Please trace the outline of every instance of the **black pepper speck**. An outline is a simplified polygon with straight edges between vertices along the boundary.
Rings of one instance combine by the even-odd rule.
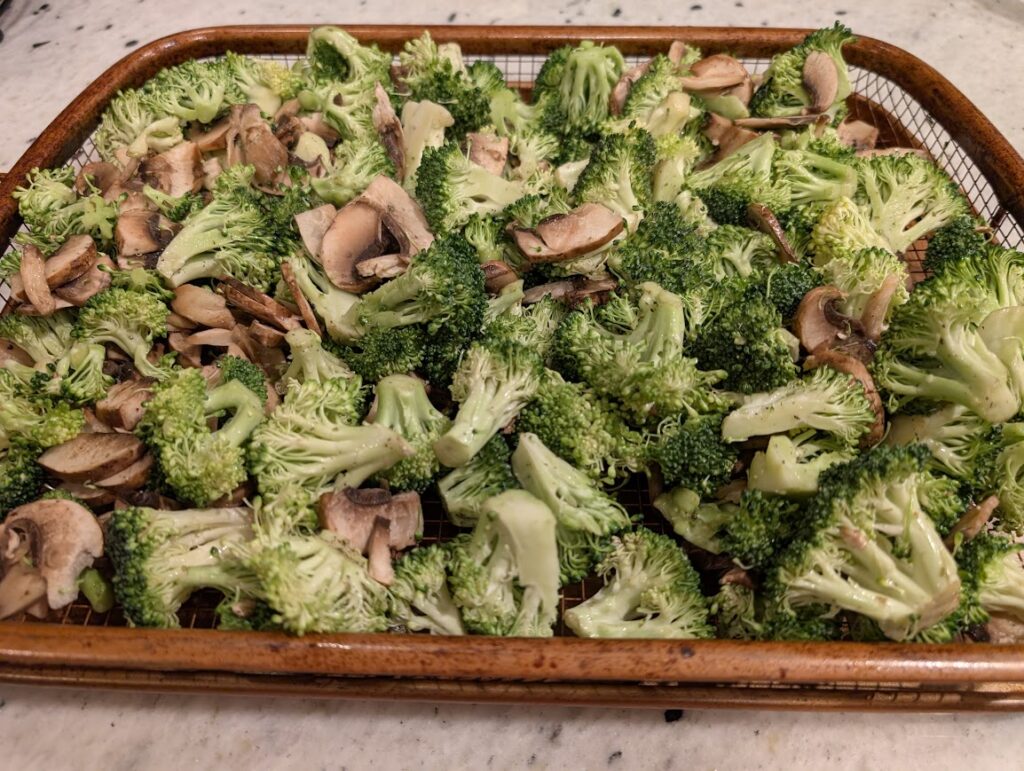
[[[111,23],[109,23],[103,27],[104,31],[105,31],[109,30],[113,28],[113,24]]]
[[[452,12],[448,15],[447,19],[448,23],[450,23],[454,22],[457,16],[457,12]]]
[[[682,719],[684,713],[682,709],[670,709],[664,711],[664,719],[666,723],[673,723]]]
[[[135,46],[138,45],[138,40],[132,39],[127,41],[126,40],[125,46],[126,48],[130,48]]]
[[[693,11],[698,11],[702,10],[703,6],[700,4],[694,4],[690,6],[690,10]]]
[[[36,49],[47,45],[51,42],[48,39],[47,41],[43,41],[34,43],[31,45],[32,49]]]
[[[621,759],[623,754],[622,751],[615,751],[608,756],[608,764],[610,765]]]
[[[621,16],[622,12],[622,8],[616,7],[612,12],[612,16],[617,18],[617,17]]]

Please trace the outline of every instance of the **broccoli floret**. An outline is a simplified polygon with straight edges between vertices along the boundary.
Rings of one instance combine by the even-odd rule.
[[[800,505],[782,496],[768,494],[759,490],[745,490],[741,497],[739,508],[732,514],[719,536],[719,541],[724,552],[730,555],[739,564],[747,568],[765,566],[796,533],[800,528],[799,515],[801,511]]]
[[[344,361],[323,346],[320,336],[309,330],[300,328],[288,331],[285,336],[290,352],[290,361],[281,378],[281,382],[286,384],[290,381],[304,382],[309,380],[322,381],[334,378],[349,378],[354,374]]]
[[[313,81],[351,83],[369,80],[372,88],[373,79],[388,84],[391,55],[381,51],[376,45],[365,46],[345,31],[335,26],[321,26],[311,30],[308,37],[305,66],[308,75]]]
[[[852,90],[848,70],[842,54],[842,46],[855,40],[851,31],[837,21],[833,27],[820,29],[808,35],[800,45],[774,56],[760,85],[750,101],[749,108],[752,115],[760,117],[782,117],[799,115],[812,105],[812,98],[804,86],[803,73],[808,56],[815,52],[820,52],[829,56],[835,65],[838,85],[835,97],[827,112],[834,116],[841,111]]]
[[[299,484],[317,491],[333,483],[338,487],[358,487],[362,482],[414,453],[414,449],[393,431],[382,425],[356,425],[361,416],[364,393],[358,378],[340,379],[322,381],[290,382],[283,402],[268,420],[254,432],[250,448],[250,462],[261,492],[273,492],[288,484]]]
[[[404,327],[385,329],[371,328],[350,347],[340,348],[339,353],[346,364],[367,383],[374,383],[389,375],[406,374],[417,371],[423,362],[427,343],[427,337],[422,325],[412,325]]]
[[[757,279],[762,289],[766,300],[776,308],[784,322],[789,323],[793,318],[804,296],[813,289],[822,284],[821,274],[805,262],[794,262],[771,267],[762,271]]]
[[[910,153],[899,155],[887,155],[859,159],[860,188],[857,199],[864,205],[866,215],[877,232],[885,238],[891,251],[901,254],[919,239],[969,212],[968,203],[948,175],[931,161]]]
[[[899,446],[916,443],[924,445],[932,455],[930,467],[939,472],[952,476],[981,491],[989,491],[994,482],[995,457],[1000,453],[1000,431],[982,418],[960,405],[950,404],[930,414],[914,415],[896,415],[890,421],[885,440],[888,444]]]
[[[653,501],[653,505],[673,527],[673,531],[690,543],[713,554],[721,554],[722,548],[719,538],[721,531],[740,508],[736,503],[716,502],[702,503],[700,495],[694,491],[684,487],[678,487],[661,494]]]
[[[157,271],[139,267],[126,270],[115,270],[110,272],[111,281],[110,288],[127,290],[138,293],[148,294],[166,304],[175,298],[175,292],[166,288],[162,277]]]
[[[916,400],[927,400],[960,404],[990,422],[997,423],[1011,419],[1020,410],[1021,392],[1019,385],[1024,369],[1015,344],[1004,345],[1000,338],[1013,338],[1012,332],[995,335],[984,334],[986,317],[998,308],[993,292],[976,280],[965,280],[948,270],[917,285],[906,303],[896,309],[873,362],[874,380],[888,395],[888,408],[894,412]],[[1000,332],[997,324],[990,332]]]
[[[827,367],[821,367],[805,378],[796,380],[769,392],[752,394],[735,410],[725,417],[722,423],[722,438],[729,442],[742,442],[753,436],[765,436],[810,428],[821,431],[850,446],[854,446],[876,421],[876,415],[861,383],[850,376]]]
[[[37,367],[44,367],[64,357],[73,343],[73,318],[68,311],[59,311],[49,316],[28,316],[10,313],[0,317],[0,339],[6,340],[14,344],[30,356]]]
[[[389,615],[393,625],[410,632],[428,631],[432,634],[447,635],[462,635],[466,633],[458,607],[454,603],[448,589],[446,572],[449,561],[450,547],[441,544],[417,547],[406,554],[396,563],[394,580],[389,589]]]
[[[105,550],[114,567],[113,585],[115,596],[129,622],[136,626],[169,628],[180,626],[177,611],[195,591],[205,588],[217,589],[226,595],[251,594],[253,587],[252,579],[232,555],[233,548],[252,539],[252,514],[244,508],[197,509],[170,511],[131,507],[113,511],[106,527]]]
[[[479,517],[484,503],[492,497],[518,486],[510,465],[511,452],[502,435],[494,435],[468,463],[454,469],[438,481],[438,491],[449,518],[455,525],[462,527],[472,527]]]
[[[161,379],[169,376],[170,366],[166,359],[153,363],[148,359],[155,338],[166,336],[169,310],[162,300],[152,294],[117,288],[110,288],[90,298],[80,310],[73,333],[76,338],[91,343],[113,343],[131,357],[136,370],[143,376]]]
[[[708,168],[692,173],[687,179],[687,188],[701,198],[713,220],[719,224],[746,225],[748,218],[747,210],[751,203],[761,203],[774,212],[783,212],[791,206],[791,193],[787,180],[772,176],[772,162],[778,148],[773,136],[769,133],[743,145],[728,156]]]
[[[546,119],[549,124],[561,125],[561,130],[566,133],[573,131],[590,132],[596,130],[608,116],[611,94],[624,69],[624,58],[615,46],[603,46],[584,40],[577,47],[564,47],[553,52],[545,61],[538,73],[534,89],[535,102],[545,98],[551,102],[550,109],[551,115]]]
[[[812,220],[808,246],[814,253],[814,264],[820,267],[835,257],[867,249],[881,249],[891,251],[888,241],[874,229],[865,212],[851,198],[841,197],[823,207],[814,207],[808,214],[808,221]]]
[[[580,202],[590,202],[603,204],[624,218],[630,231],[635,230],[646,210],[653,203],[653,173],[656,160],[656,149],[653,137],[644,129],[633,129],[624,133],[607,135],[596,144],[586,166],[573,189],[573,193]]]
[[[171,115],[184,122],[210,123],[230,107],[229,91],[232,86],[229,69],[223,59],[206,61],[190,60],[163,70],[147,82],[143,88],[143,98],[150,109],[160,116]]]
[[[631,520],[625,509],[612,497],[599,488],[596,482],[549,450],[534,433],[520,432],[517,450],[512,454],[512,468],[523,489],[545,503],[555,516],[560,570],[560,582],[564,585],[584,578],[604,554],[608,545],[607,536],[623,531],[631,526]]]
[[[77,194],[74,188],[76,172],[71,165],[52,169],[33,168],[26,177],[27,185],[17,188],[12,196],[18,203],[19,213],[26,225],[33,229],[44,229],[49,219],[76,201]]]
[[[611,553],[604,559],[598,569],[605,582],[604,587],[586,601],[565,611],[564,618],[566,624],[577,636],[604,638],[664,638],[687,639],[711,637],[714,633],[708,622],[708,603],[700,591],[699,576],[677,544],[671,539],[643,528],[612,539]]]
[[[159,209],[161,214],[175,222],[182,222],[196,212],[203,208],[205,202],[202,194],[189,192],[177,197],[173,197],[146,184],[143,189],[143,194]]]
[[[118,215],[118,203],[108,201],[94,188],[80,196],[74,189],[75,171],[71,166],[57,169],[45,170],[33,169],[27,176],[27,186],[17,188],[11,196],[18,202],[19,212],[29,230],[16,235],[17,242],[35,246],[47,255],[52,254],[73,235],[90,235],[102,249],[113,244],[113,231]]]
[[[262,404],[267,402],[268,394],[264,373],[258,366],[242,358],[232,355],[225,355],[217,360],[216,364],[220,372],[221,383],[226,383],[232,381],[238,381],[260,398]]]
[[[21,440],[15,440],[15,444],[0,452],[0,523],[5,518],[8,512],[16,507],[34,500],[39,495],[46,476],[42,468],[36,461],[40,451]]]
[[[327,332],[332,339],[339,342],[347,342],[357,339],[361,333],[357,321],[350,317],[360,300],[360,296],[340,289],[334,286],[321,267],[307,257],[293,254],[288,260],[294,274],[299,290],[324,322]]]
[[[486,501],[472,533],[458,536],[452,543],[449,584],[455,604],[460,608],[464,624],[469,631],[488,635],[550,637],[557,617],[559,602],[559,570],[555,517],[546,505],[528,493],[520,490],[509,490]]]
[[[948,286],[954,285],[958,282],[969,285],[982,285],[990,294],[990,299],[996,308],[1013,309],[1024,304],[1024,253],[993,245],[989,245],[977,253],[947,264],[941,272],[943,274],[942,283]],[[1010,318],[1017,312],[1011,309]]]
[[[451,386],[452,397],[460,406],[450,429],[432,445],[441,463],[450,467],[458,467],[470,461],[494,435],[515,418],[539,387],[543,368],[540,358],[535,353],[513,341],[500,338],[489,338],[471,346],[456,373]]]
[[[795,497],[806,497],[817,492],[819,477],[826,469],[855,457],[855,452],[843,443],[820,436],[815,431],[805,431],[791,437],[781,434],[770,437],[766,450],[756,452],[750,462],[747,478],[748,488],[774,494]]]
[[[763,628],[759,615],[757,598],[753,589],[741,583],[730,582],[722,584],[718,592],[710,601],[710,612],[716,631],[716,637],[724,639],[755,640],[760,638]]]
[[[142,158],[152,153],[160,153],[170,149],[185,140],[179,118],[173,115],[159,114],[152,109],[142,91],[138,89],[129,89],[118,93],[106,108],[93,138],[97,150],[104,161],[117,163],[120,152],[125,152],[129,158]]]
[[[777,265],[776,256],[777,249],[770,237],[760,232],[734,225],[723,225],[711,231],[706,238],[704,251],[700,258],[703,269],[709,272],[718,282],[733,276],[748,277],[757,269],[768,266]]]
[[[215,608],[217,620],[216,627],[218,631],[281,631],[281,625],[274,620],[274,610],[263,601],[249,597],[231,597],[225,596]]]
[[[774,172],[777,177],[783,179],[790,189],[792,204],[798,206],[814,203],[832,201],[841,197],[853,198],[857,190],[858,176],[856,168],[850,164],[806,150],[780,150],[774,160]]]
[[[434,231],[452,231],[465,223],[475,214],[486,216],[499,212],[522,197],[525,191],[520,183],[504,179],[471,162],[453,141],[439,147],[425,149],[417,172],[416,195]]]
[[[275,230],[257,193],[251,186],[253,166],[236,166],[217,177],[212,202],[187,218],[180,231],[165,248],[158,259],[156,269],[173,287],[202,278],[215,278],[228,274],[262,291],[268,289],[276,278],[277,268]]]
[[[995,489],[999,499],[998,515],[1000,527],[1015,534],[1024,533],[1024,423],[1008,423],[1003,426],[1000,432],[1001,438],[998,446],[999,450],[993,472]]]
[[[640,469],[643,465],[644,441],[643,435],[629,428],[613,405],[582,384],[567,382],[557,372],[546,370],[536,394],[517,417],[517,431],[534,433],[555,454],[595,480],[610,483]]]
[[[258,586],[256,595],[275,611],[271,620],[292,634],[354,632],[380,632],[387,628],[388,591],[368,574],[366,560],[343,539],[327,530],[313,535],[287,535],[273,540],[257,539],[244,547],[242,561],[255,576]]]
[[[965,593],[987,614],[994,613],[1011,616],[1024,621],[1024,565],[1021,561],[1020,553],[1024,546],[1004,536],[994,533],[981,533],[965,543],[956,554]]]
[[[454,120],[448,110],[438,104],[428,101],[420,102],[408,101],[402,106],[401,121],[403,129],[403,148],[405,164],[405,174],[403,185],[408,191],[414,191],[418,169],[425,149],[441,147],[445,142],[445,130],[453,125]]]
[[[693,280],[698,268],[696,261],[702,258],[705,248],[705,242],[694,224],[683,217],[679,209],[672,202],[656,202],[651,207],[637,229],[618,244],[609,259],[609,267],[628,287],[638,287],[645,282],[653,282],[672,292],[682,295]]]
[[[845,293],[846,297],[839,301],[838,306],[842,313],[853,318],[861,318],[865,310],[878,293],[885,288],[895,287],[882,318],[889,318],[894,308],[909,300],[909,292],[906,287],[909,277],[906,263],[885,249],[873,248],[836,255],[822,266],[822,275],[826,283],[836,286]]]
[[[731,301],[718,303],[718,308],[701,326],[686,347],[687,354],[694,357],[702,369],[726,372],[721,387],[746,394],[768,391],[785,386],[797,376],[794,351],[797,347],[795,337],[784,328],[781,314],[757,291],[748,291],[741,285],[737,291],[723,290]]]
[[[255,525],[259,535],[273,540],[283,535],[312,533],[320,529],[317,505],[320,491],[307,488],[295,483],[284,483],[272,491],[264,493],[254,499],[253,504]]]
[[[25,384],[11,369],[0,368],[0,450],[20,445],[35,448],[48,448],[68,441],[76,436],[83,430],[85,423],[83,412],[62,401],[56,401],[45,393],[41,393],[34,383]]]
[[[685,421],[673,420],[664,422],[646,451],[649,459],[657,463],[667,486],[682,486],[695,491],[702,496],[712,495],[720,487],[729,481],[738,455],[732,446],[721,440],[722,415],[710,414],[689,417]]]
[[[337,206],[343,206],[363,192],[376,177],[383,175],[394,178],[396,174],[396,169],[393,161],[377,136],[368,135],[340,143],[335,150],[335,155],[327,176],[310,178],[311,187],[321,199]]]
[[[440,464],[431,445],[451,426],[451,421],[431,404],[426,393],[423,380],[407,375],[397,374],[383,378],[376,386],[376,411],[371,423],[389,428],[408,442],[415,454],[380,472],[376,477],[395,491],[413,490],[423,492],[437,475],[440,469]]]
[[[929,239],[924,264],[926,269],[936,273],[944,269],[946,265],[955,263],[966,258],[973,258],[979,256],[987,243],[987,239],[984,224],[972,216],[966,214],[955,218],[935,231]]]
[[[683,334],[686,327],[686,311],[681,298],[652,283],[646,283],[641,285],[637,307],[622,299],[602,307],[598,313],[586,306],[566,317],[558,330],[552,352],[556,368],[569,378],[585,381],[597,393],[620,402],[630,418],[638,423],[660,422],[664,418],[692,412],[703,413],[715,410],[722,406],[722,399],[709,389],[725,375],[722,371],[705,372],[698,370],[694,359],[683,357]]]
[[[682,92],[679,69],[665,54],[659,54],[650,59],[645,72],[631,85],[622,110],[622,123],[633,122],[646,129],[657,138],[664,136],[676,136],[687,122],[700,113],[691,107],[690,97]]]
[[[445,106],[453,118],[453,132],[460,137],[485,125],[489,119],[489,91],[494,88],[493,76],[485,79],[484,87],[478,86],[465,68],[459,48],[456,44],[436,45],[427,31],[421,37],[407,42],[404,49],[399,55],[400,66],[402,70],[401,80],[409,90],[411,99],[419,101],[427,100]],[[482,71],[478,70],[477,74],[482,78]]]
[[[201,371],[194,369],[177,371],[154,387],[153,395],[136,430],[155,452],[163,479],[179,498],[197,506],[204,506],[232,491],[247,478],[244,444],[264,416],[263,401],[240,381],[232,380],[209,390]],[[212,432],[207,421],[209,417],[222,414],[227,409],[234,414]]]
[[[875,621],[886,636],[894,640],[905,640],[941,622],[959,608],[960,583],[954,558],[944,545],[918,490],[931,476],[926,470],[929,454],[922,446],[899,448],[880,446],[851,462],[834,467],[823,474],[818,495],[810,500],[795,540],[783,552],[769,575],[769,595],[774,614],[793,617],[795,610],[804,607],[822,610],[818,615],[833,614],[838,608],[859,613]]]
[[[684,134],[675,134],[659,137],[656,144],[658,162],[654,173],[653,186],[654,201],[674,203],[684,188],[686,179],[696,166],[711,155],[713,147],[703,134],[688,132]]]
[[[265,116],[274,117],[281,105],[284,98],[292,98],[300,87],[301,78],[281,63],[244,56],[228,51],[225,56],[224,63],[232,83],[229,87],[231,102],[256,104]]]
[[[103,398],[114,381],[112,377],[104,374],[103,367],[106,356],[106,350],[103,345],[95,343],[76,342],[69,349],[66,356],[56,363],[55,371],[59,379],[60,395],[73,404],[85,404],[94,402]]]

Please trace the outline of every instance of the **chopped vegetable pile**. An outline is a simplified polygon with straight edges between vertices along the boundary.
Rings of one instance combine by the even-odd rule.
[[[1024,421],[1024,254],[998,246],[953,181],[922,150],[876,147],[878,131],[849,115],[850,78],[842,53],[852,34],[839,24],[776,56],[760,78],[727,54],[706,55],[682,42],[634,67],[613,47],[584,42],[551,52],[527,101],[491,62],[465,63],[458,45],[411,39],[396,58],[331,26],[312,30],[305,58],[292,67],[238,55],[178,65],[112,100],[95,135],[98,162],[33,172],[15,195],[26,227],[0,265],[12,297],[0,324],[0,616],[45,615],[82,595],[100,612],[116,605],[133,626],[178,627],[180,607],[198,590],[220,592],[220,629],[551,636],[560,623],[580,637],[915,640],[989,639],[1024,621]],[[647,528],[616,497],[632,476],[645,476],[666,535]],[[424,541],[421,495],[437,495],[459,535],[445,542]],[[928,277],[914,287],[903,256],[926,240]],[[563,587],[594,576],[589,599],[561,613]]]

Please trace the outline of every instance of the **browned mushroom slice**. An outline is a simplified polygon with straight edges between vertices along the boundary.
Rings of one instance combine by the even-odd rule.
[[[789,242],[784,230],[773,212],[765,204],[751,203],[747,210],[748,219],[756,228],[770,237],[779,250],[783,263],[794,263],[800,261]]]
[[[824,349],[837,349],[864,362],[870,361],[873,354],[873,345],[865,338],[860,321],[846,316],[839,311],[838,304],[847,295],[835,286],[825,285],[811,290],[802,300],[794,318],[794,331],[805,350],[815,355]]]
[[[259,106],[252,104],[232,106],[231,125],[226,135],[226,139],[229,144],[229,165],[235,165],[231,161],[231,145],[238,143],[237,162],[248,164],[254,166],[254,180],[259,185],[270,185],[279,181],[279,172],[288,166],[288,150],[274,135],[268,124],[263,118]]]
[[[500,260],[497,260],[484,263],[480,266],[485,276],[485,283],[487,291],[492,294],[498,294],[504,287],[517,281],[519,277],[513,269],[506,263]]]
[[[226,348],[234,344],[234,340],[230,329],[204,329],[187,336],[184,341],[187,346],[209,346],[213,347]]]
[[[325,121],[321,112],[314,112],[308,114],[299,116],[299,120],[303,127],[304,131],[313,133],[323,139],[330,148],[340,140],[340,136],[336,130]]]
[[[153,455],[145,454],[137,461],[113,475],[95,482],[96,487],[107,490],[111,490],[120,494],[128,491],[140,489],[147,484],[154,462]]]
[[[275,137],[287,148],[293,148],[306,130],[301,121],[296,116],[286,116],[276,122],[273,129]]]
[[[301,104],[297,98],[293,98],[283,102],[274,115],[273,120],[275,124],[288,117],[293,117],[298,115],[302,109]]]
[[[152,386],[155,381],[146,378],[118,383],[111,387],[106,396],[96,403],[96,413],[100,420],[116,429],[130,432],[135,428],[144,413],[145,405],[152,396]]]
[[[307,328],[322,338],[323,333],[313,310],[300,288],[296,279],[292,265],[287,260],[281,264],[282,277],[288,287],[294,301]]]
[[[390,523],[388,544],[391,548],[402,549],[415,545],[417,533],[422,532],[423,523],[420,499],[417,493],[408,491],[394,496],[386,490],[375,488],[356,489],[346,488],[323,494],[318,502],[318,513],[322,527],[340,536],[362,553],[366,552],[374,524],[378,517]]]
[[[285,342],[285,334],[282,332],[259,321],[253,321],[248,328],[248,333],[256,342],[265,347],[270,348],[282,348]]]
[[[504,172],[509,150],[509,137],[499,137],[491,133],[471,132],[466,137],[469,144],[469,160],[493,174],[500,176]]]
[[[812,114],[820,114],[829,109],[837,98],[839,85],[838,72],[834,61],[831,56],[821,51],[813,51],[806,57],[802,73],[803,86],[810,97],[811,103],[805,110]]]
[[[727,119],[712,112],[708,125],[704,128],[704,133],[717,148],[712,157],[703,163],[702,167],[713,165],[728,156],[747,143],[756,139],[760,136],[757,132],[737,126]]]
[[[725,54],[715,54],[697,62],[691,67],[692,76],[684,77],[680,79],[681,86],[684,90],[703,91],[714,89],[725,89],[742,83],[745,78],[749,76],[743,64],[736,59]]]
[[[235,325],[236,321],[227,306],[224,296],[216,293],[207,288],[191,284],[184,284],[175,288],[175,296],[170,305],[175,312],[196,323],[208,327],[224,329],[230,329]]]
[[[960,538],[969,541],[983,531],[1000,503],[998,496],[993,495],[986,498],[979,503],[971,504],[947,535],[944,541],[950,547],[954,546]]]
[[[335,286],[350,292],[364,293],[380,282],[374,277],[361,276],[356,267],[362,261],[380,256],[383,248],[382,219],[378,211],[357,199],[340,209],[323,237],[320,250],[320,260],[328,277]]]
[[[373,124],[381,143],[395,166],[397,179],[404,179],[405,173],[405,159],[403,145],[403,133],[402,126],[394,110],[388,94],[378,81],[374,88],[375,102],[371,115]]]
[[[309,254],[319,261],[324,236],[337,215],[337,210],[333,204],[325,204],[315,208],[295,215],[294,219],[304,246]]]
[[[817,122],[821,115],[820,113],[780,117],[754,117],[742,118],[735,121],[736,126],[750,129],[767,130],[796,128],[811,125]]]
[[[862,447],[871,447],[878,443],[885,436],[885,414],[882,402],[872,377],[863,362],[845,353],[835,350],[824,348],[816,352],[805,361],[805,368],[814,369],[820,366],[828,366],[835,370],[851,376],[860,382],[876,416],[875,421],[870,430],[861,440]]]
[[[374,522],[368,541],[366,551],[368,559],[368,573],[376,581],[386,586],[390,586],[394,580],[394,572],[391,557],[391,550],[389,545],[391,524],[389,520],[378,516]]]
[[[393,278],[404,273],[408,267],[408,262],[399,254],[388,254],[360,261],[356,266],[356,271],[359,276],[368,278],[372,277],[383,280]]]
[[[57,251],[46,260],[44,271],[47,283],[51,288],[60,286],[83,275],[95,264],[97,257],[97,251],[92,238],[87,235],[76,235],[70,237]]]
[[[114,185],[122,181],[122,170],[112,163],[102,161],[86,163],[77,174],[74,186],[77,193],[86,194],[90,192],[92,188],[97,188],[103,195]]]
[[[208,153],[216,151],[225,150],[227,146],[227,136],[230,128],[231,122],[229,117],[225,117],[204,131],[194,131],[188,139],[196,144],[200,151],[204,153]]]
[[[588,203],[564,214],[558,214],[545,218],[533,229],[517,228],[513,229],[513,237],[520,250],[532,264],[564,261],[593,251],[609,242],[624,230],[625,223],[621,215],[600,204]]]
[[[419,205],[398,183],[386,176],[379,174],[356,200],[369,206],[377,212],[384,226],[399,244],[401,254],[408,260],[417,253],[429,247],[435,238],[428,228],[426,219]]]
[[[621,115],[625,103],[633,84],[650,69],[651,59],[630,68],[623,73],[614,87],[609,98],[609,105],[610,113],[615,116]]]
[[[169,332],[167,338],[169,347],[177,354],[177,362],[179,366],[186,368],[199,368],[201,365],[201,359],[202,351],[201,346],[190,341],[188,334],[181,332]]]
[[[89,299],[110,286],[112,278],[111,273],[115,268],[111,259],[105,255],[100,255],[90,269],[80,276],[54,289],[54,294],[59,298],[68,302],[77,307],[82,307]]]
[[[731,120],[715,113],[710,113],[702,129],[704,134],[716,147],[726,135],[733,125]]]
[[[140,166],[143,181],[172,197],[179,197],[188,193],[198,192],[202,188],[203,176],[203,159],[198,146],[193,142],[183,142],[164,152],[145,160]]]
[[[837,128],[837,135],[842,142],[858,151],[874,149],[878,140],[879,132],[877,127],[863,121],[855,120],[851,121],[847,120],[840,124]]]
[[[684,42],[680,40],[674,40],[670,45],[667,54],[668,59],[674,64],[678,66],[689,51],[689,46]]]
[[[300,327],[300,322],[288,308],[267,295],[252,288],[232,277],[224,276],[218,288],[228,304],[239,309],[252,316],[286,331]]]
[[[48,316],[54,313],[56,309],[56,303],[47,282],[45,272],[45,260],[39,249],[32,245],[27,245],[22,251],[19,273],[25,295],[38,315]]]
[[[238,324],[232,329],[232,335],[235,343],[244,354],[245,358],[261,367],[267,373],[277,373],[287,360],[283,349],[283,335],[281,344],[275,346],[265,345],[257,339],[257,336],[250,331],[261,325],[258,321],[249,326]],[[277,331],[266,327],[269,332]]]
[[[562,302],[570,306],[575,306],[588,299],[599,305],[606,299],[606,295],[617,288],[617,282],[612,277],[600,278],[593,278],[581,276],[576,276],[566,279],[532,287],[525,292],[521,302],[524,306],[538,302],[546,297]]]
[[[146,449],[143,444],[135,435],[124,433],[83,433],[64,443],[46,450],[38,459],[38,463],[49,472],[65,480],[82,482],[103,479],[122,470],[139,459]]]
[[[132,192],[127,194],[123,200],[119,203],[118,212],[119,217],[124,216],[126,213],[134,211],[143,211],[154,212],[158,209],[151,199],[143,193],[139,192]]]

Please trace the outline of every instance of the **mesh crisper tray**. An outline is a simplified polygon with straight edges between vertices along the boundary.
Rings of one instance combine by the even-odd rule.
[[[850,102],[853,116],[875,125],[880,131],[879,147],[908,146],[925,149],[960,185],[978,215],[991,224],[997,241],[1008,247],[1020,247],[1024,241],[1024,231],[1019,223],[1000,203],[992,186],[966,152],[936,120],[906,91],[888,79],[868,69],[850,67],[854,92]],[[646,480],[636,476],[621,487],[617,497],[629,512],[655,531],[671,533],[664,520],[651,506]],[[537,55],[466,56],[468,62],[483,59],[493,61],[505,74],[510,84],[527,89],[545,58]],[[126,623],[119,609],[103,614],[94,613],[88,604],[80,600],[52,614],[48,621],[67,625],[122,626]],[[212,628],[216,621],[214,609],[220,597],[215,592],[202,592],[189,599],[179,614],[184,628]],[[460,531],[447,520],[437,496],[431,493],[424,497],[424,543],[448,540]],[[574,606],[588,597],[600,584],[595,578],[563,588],[562,610]],[[921,263],[926,243],[918,242],[905,254],[913,280],[923,278]],[[76,168],[99,159],[92,141],[88,139],[69,161]],[[744,59],[751,74],[762,72],[768,64],[767,59]],[[270,57],[291,65],[296,58],[285,56]],[[627,65],[641,61],[642,57],[628,56]],[[560,621],[556,634],[567,634]],[[7,294],[5,286],[0,292],[5,299]]]

